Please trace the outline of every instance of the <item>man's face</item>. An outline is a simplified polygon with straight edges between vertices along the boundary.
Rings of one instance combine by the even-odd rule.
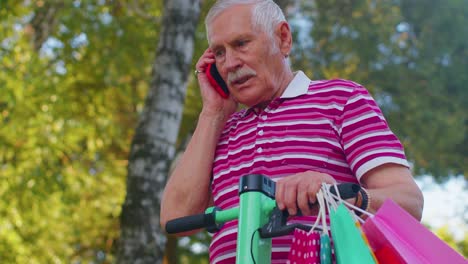
[[[281,81],[282,71],[284,71],[284,56],[280,51],[278,47],[279,43],[279,38],[271,38],[264,32],[260,32],[252,27],[252,18],[251,5],[238,5],[226,10],[213,20],[209,28],[210,48],[215,55],[216,63],[218,69],[221,75],[226,82],[231,93],[237,101],[250,107],[269,100],[279,95],[282,85]]]

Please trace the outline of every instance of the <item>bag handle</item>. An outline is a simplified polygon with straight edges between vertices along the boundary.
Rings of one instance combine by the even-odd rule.
[[[322,190],[318,190],[320,191],[316,194],[317,200],[317,201],[319,204],[319,211],[316,218],[315,222],[312,227],[309,231],[308,234],[310,234],[315,231],[321,219],[322,232],[328,234],[328,228],[326,222],[326,209],[325,207],[323,194]]]
[[[350,203],[345,200],[341,199],[338,188],[337,189],[336,184],[332,185],[328,184],[323,184],[322,186],[325,190],[325,191],[328,196],[329,200],[335,202],[335,205],[339,203],[343,204],[347,207],[353,210],[353,212],[352,216],[353,214],[357,219],[359,221],[362,223],[364,222],[364,218],[357,216],[354,212],[355,211],[357,211],[361,213],[361,215],[368,215],[366,216],[371,217],[375,216],[373,214],[354,205]],[[336,192],[336,195],[331,192],[330,189],[333,186]],[[337,207],[333,208],[336,209],[336,208]]]

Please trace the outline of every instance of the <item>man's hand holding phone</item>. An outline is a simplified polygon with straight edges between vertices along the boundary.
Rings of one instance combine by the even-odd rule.
[[[219,72],[218,71],[215,63],[211,63],[213,64],[209,64],[205,72],[207,76],[210,83],[220,95],[224,98],[228,98],[229,96],[229,91],[227,85],[222,78]]]
[[[216,115],[223,114],[223,119],[227,119],[237,108],[237,104],[229,94],[229,91],[226,84],[216,68],[215,60],[213,52],[209,49],[207,49],[197,62],[196,67],[199,73],[197,75],[198,80],[203,101],[203,107],[202,112],[212,115]]]

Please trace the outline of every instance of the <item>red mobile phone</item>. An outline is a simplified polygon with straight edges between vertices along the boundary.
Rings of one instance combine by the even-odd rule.
[[[215,64],[213,63],[214,64],[209,64],[206,70],[206,74],[210,83],[223,98],[228,98],[229,96],[229,91],[227,85],[222,78],[217,69]]]

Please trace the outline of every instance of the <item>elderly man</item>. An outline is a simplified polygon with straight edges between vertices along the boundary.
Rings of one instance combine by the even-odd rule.
[[[423,203],[422,194],[412,178],[401,143],[391,131],[380,110],[365,88],[353,82],[344,80],[328,80],[312,81],[301,71],[293,72],[288,62],[288,56],[292,47],[292,33],[280,9],[272,0],[220,0],[215,3],[208,14],[205,22],[209,47],[199,59],[196,66],[198,80],[203,100],[203,106],[195,132],[182,158],[168,181],[162,201],[161,218],[162,225],[174,218],[200,213],[212,205],[227,209],[238,205],[238,183],[241,176],[249,174],[264,174],[277,182],[276,200],[280,209],[288,210],[291,216],[296,214],[299,208],[306,217],[298,217],[299,221],[313,222],[317,209],[309,206],[314,202],[321,183],[357,182],[364,188],[359,206],[374,213],[386,198],[391,198],[416,218],[421,219]],[[235,263],[237,221],[231,221],[215,234],[210,245],[210,263]],[[204,70],[212,63],[216,64],[222,78],[226,81],[230,94],[227,100],[219,95],[208,80]],[[286,263],[291,236],[273,238],[272,263]],[[235,112],[239,103],[245,105],[245,109]]]

